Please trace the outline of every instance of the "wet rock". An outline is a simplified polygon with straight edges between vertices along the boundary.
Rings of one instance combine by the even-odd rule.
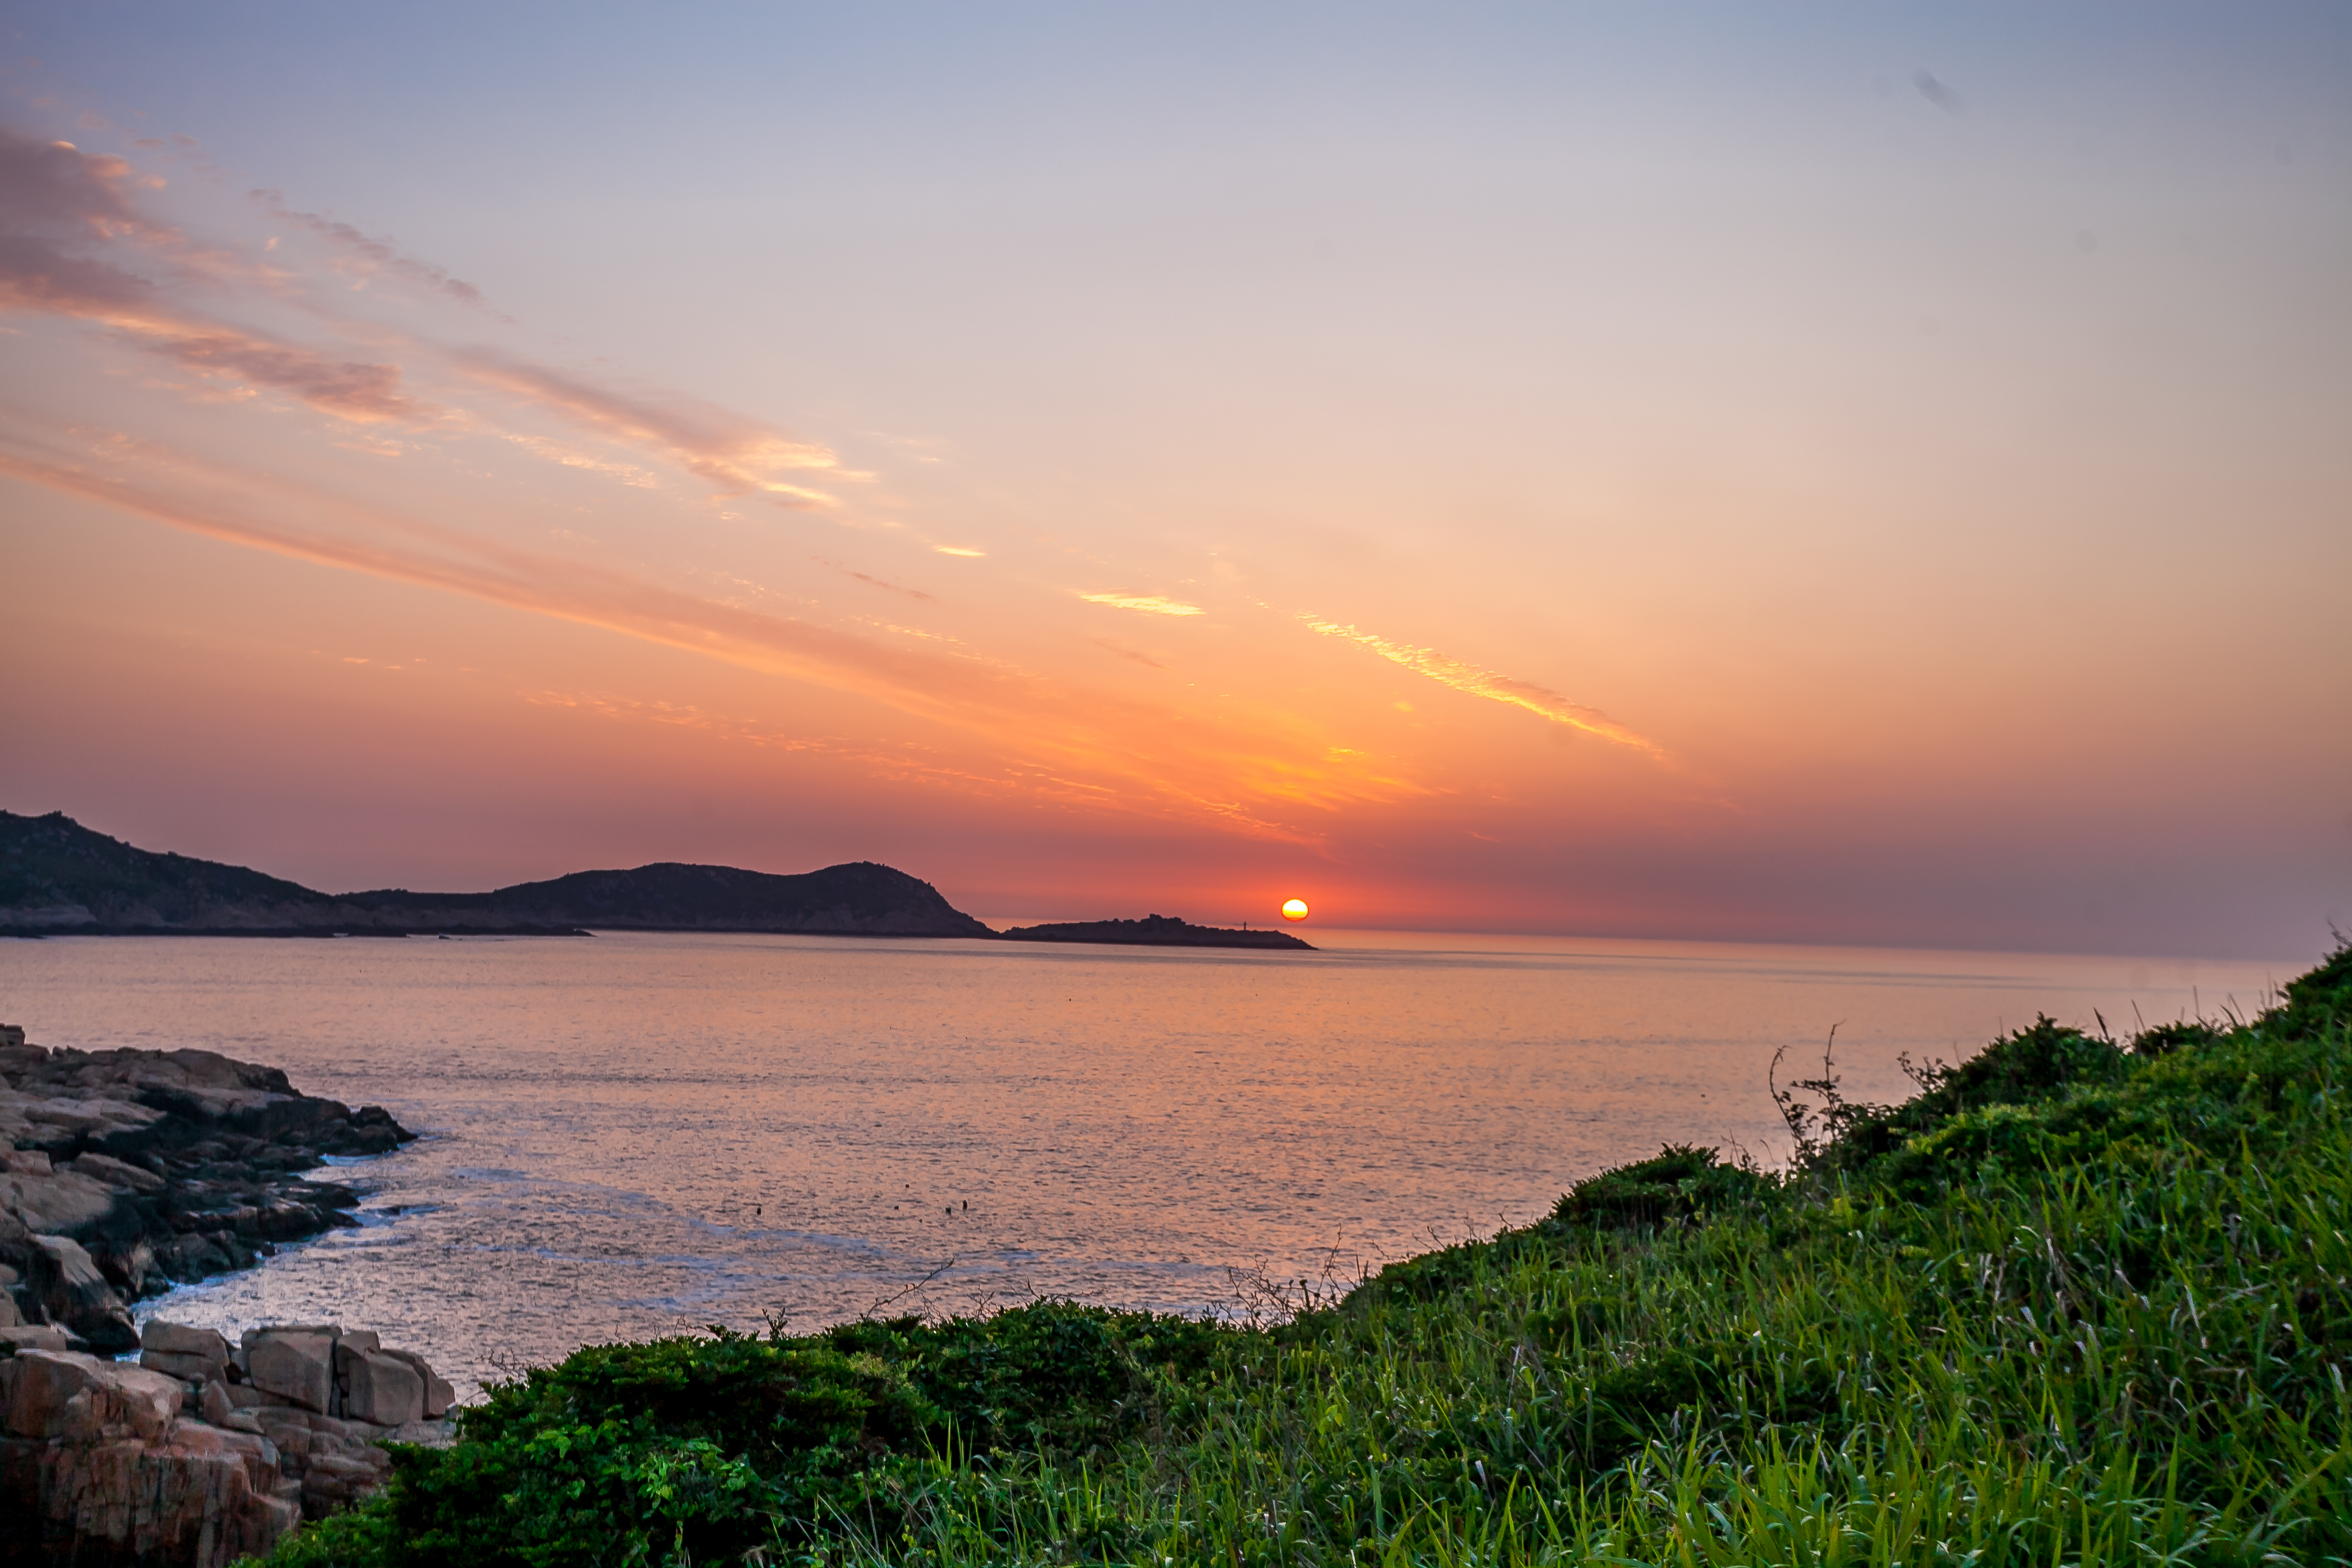
[[[210,1237],[201,1234],[190,1234],[174,1237],[159,1256],[160,1266],[170,1278],[185,1280],[194,1280],[229,1271],[236,1266],[228,1252]]]

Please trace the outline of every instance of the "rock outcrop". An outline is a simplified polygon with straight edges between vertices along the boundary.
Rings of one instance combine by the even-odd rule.
[[[346,1185],[302,1179],[327,1156],[385,1153],[412,1137],[381,1107],[358,1110],[295,1091],[283,1072],[200,1050],[51,1050],[25,1042],[22,1029],[0,1026],[0,1331],[16,1323],[58,1325],[89,1349],[113,1353],[139,1347],[128,1303],[182,1283],[251,1265],[281,1245],[352,1224],[359,1195]]]
[[[344,1509],[388,1478],[391,1461],[383,1441],[448,1442],[453,1390],[418,1355],[382,1347],[375,1333],[320,1324],[248,1330],[236,1348],[213,1331],[151,1321],[136,1367],[65,1350],[62,1345],[0,1338],[0,1563],[220,1568],[246,1554],[265,1554],[297,1523]],[[45,1328],[16,1331],[21,1335],[63,1335]]]
[[[1002,940],[1030,942],[1121,945],[1271,949],[1312,951],[1312,944],[1281,931],[1200,927],[1177,917],[1150,914],[1140,920],[1111,920],[1013,927],[999,933]]]

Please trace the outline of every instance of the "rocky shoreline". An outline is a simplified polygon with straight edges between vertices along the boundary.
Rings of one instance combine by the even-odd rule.
[[[352,1187],[303,1177],[331,1157],[386,1154],[415,1137],[385,1111],[299,1093],[280,1071],[200,1050],[54,1050],[26,1042],[22,1028],[0,1025],[0,1564],[133,1563],[211,1568],[268,1551],[291,1528],[347,1506],[390,1474],[383,1441],[447,1442],[453,1390],[421,1356],[337,1325],[281,1325],[247,1330],[235,1346],[216,1331],[154,1321],[136,1326],[130,1303],[216,1274],[254,1266],[282,1246],[357,1223]],[[109,1358],[138,1351],[138,1364]]]
[[[128,1302],[218,1274],[252,1266],[281,1246],[355,1224],[359,1194],[345,1184],[303,1179],[329,1157],[385,1154],[414,1137],[380,1107],[359,1108],[295,1091],[283,1072],[199,1050],[55,1050],[25,1042],[23,1029],[0,1025],[0,1338],[19,1325],[54,1325],[88,1350],[117,1354],[141,1346]]]

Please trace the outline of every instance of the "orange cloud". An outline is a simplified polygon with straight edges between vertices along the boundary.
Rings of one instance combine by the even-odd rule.
[[[1108,605],[1143,613],[1174,616],[1192,616],[1205,614],[1201,607],[1160,596],[1116,593],[1082,594],[1076,596],[1086,602]]]
[[[84,438],[79,454],[0,449],[0,474],[115,506],[188,531],[332,567],[448,591],[865,696],[906,713],[957,727],[1022,752],[1021,767],[1055,787],[1147,816],[1212,817],[1226,827],[1269,839],[1314,844],[1320,831],[1280,820],[1277,810],[1332,811],[1348,805],[1430,794],[1423,785],[1382,773],[1296,716],[1192,712],[1058,684],[994,658],[877,642],[850,632],[706,598],[608,568],[510,545],[252,475],[223,475],[192,458],[147,444]],[[103,468],[145,470],[129,479]],[[19,429],[35,417],[13,410]]]

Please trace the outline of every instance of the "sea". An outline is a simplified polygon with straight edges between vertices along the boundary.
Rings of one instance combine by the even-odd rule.
[[[804,1331],[863,1315],[966,1314],[1049,1297],[1185,1313],[1274,1314],[1341,1289],[1385,1262],[1539,1217],[1573,1182],[1677,1142],[1776,1163],[1790,1150],[1767,1078],[1820,1077],[1827,1049],[1849,1099],[1890,1101],[1911,1091],[1902,1061],[1957,1060],[2039,1016],[2126,1035],[2154,1022],[2254,1012],[2301,964],[1310,930],[1316,952],[1205,951],[763,935],[607,933],[578,938],[306,940],[76,938],[0,942],[0,1016],[49,1047],[199,1047],[284,1068],[303,1091],[386,1107],[420,1138],[397,1152],[313,1173],[362,1189],[361,1225],[140,1305],[140,1313],[231,1331],[268,1321],[340,1321],[425,1353],[467,1394],[589,1343],[728,1328]]]

